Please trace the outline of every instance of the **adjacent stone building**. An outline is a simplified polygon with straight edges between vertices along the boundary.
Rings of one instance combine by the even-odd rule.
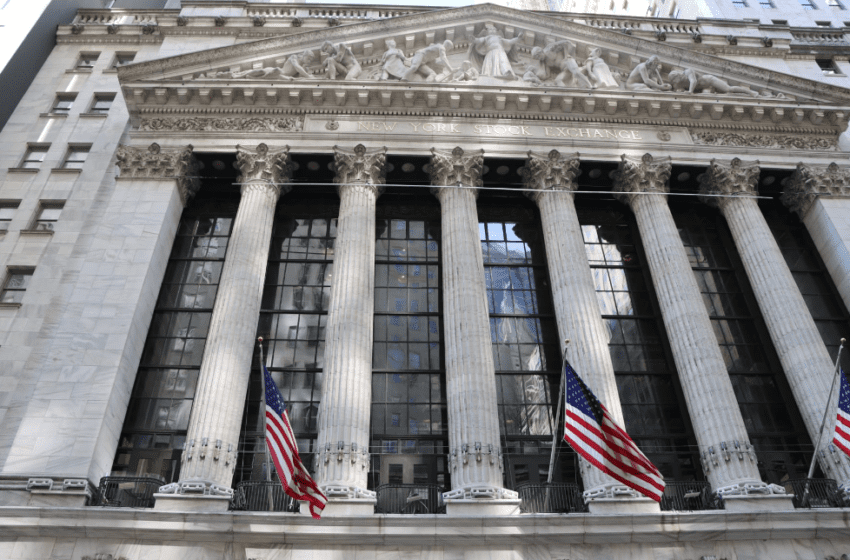
[[[842,30],[816,37],[753,22],[681,21],[532,12],[485,4],[449,10],[256,3],[196,2],[165,10],[81,10],[71,26],[59,26],[56,47],[0,135],[0,265],[0,557],[37,559],[318,558],[527,559],[628,558],[827,559],[849,554],[850,459],[829,443],[835,418],[834,362],[850,325],[850,180],[842,138],[848,123],[847,39]],[[560,380],[566,358],[665,476],[668,490],[658,505],[580,460],[562,441]],[[330,500],[321,521],[301,513],[268,478],[260,415],[260,363],[266,364],[286,400],[302,458]],[[815,452],[818,468],[807,493],[804,479]],[[833,63],[828,82],[819,59]]]

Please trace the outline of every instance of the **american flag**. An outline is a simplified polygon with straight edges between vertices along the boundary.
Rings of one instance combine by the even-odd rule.
[[[565,432],[564,438],[576,452],[602,471],[629,487],[659,502],[666,487],[663,478],[658,470],[637,447],[625,431],[615,423],[604,406],[599,401],[570,365],[565,364],[566,389]]]
[[[837,411],[837,418],[833,443],[845,453],[850,455],[850,385],[842,368],[840,371],[840,390]]]
[[[284,404],[278,389],[264,364],[265,405],[266,411],[265,429],[266,443],[280,481],[286,493],[294,499],[308,502],[311,515],[318,520],[328,500],[310,476],[300,458],[295,439]]]

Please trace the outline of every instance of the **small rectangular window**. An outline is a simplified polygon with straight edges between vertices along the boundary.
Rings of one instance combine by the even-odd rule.
[[[75,66],[75,70],[92,70],[98,58],[100,53],[81,53],[79,57]]]
[[[70,93],[61,93],[57,95],[51,110],[52,113],[68,114],[76,98],[76,93],[68,94]]]
[[[775,25],[787,26],[788,24],[787,20],[772,20],[772,23]]]
[[[54,231],[54,227],[60,216],[64,206],[64,202],[42,202],[39,207],[38,212],[34,221],[31,229],[39,231]]]
[[[772,0],[760,0],[760,6],[764,9],[773,9],[776,7],[775,6]]]
[[[8,231],[10,223],[18,207],[19,203],[17,202],[0,202],[0,233],[4,233]]]
[[[115,98],[114,92],[109,94],[95,94],[92,104],[89,113],[104,114],[108,113]]]
[[[28,148],[20,165],[21,168],[34,169],[38,169],[43,162],[49,149],[49,145],[30,145]]]
[[[798,0],[800,3],[801,7],[805,10],[816,10],[817,8],[815,4],[814,5],[814,0]]]
[[[816,59],[817,64],[825,76],[830,76],[842,74],[837,67],[832,59]]]
[[[832,26],[831,22],[827,21],[815,21],[816,25],[819,27],[827,28],[832,27]]]
[[[746,0],[732,0],[733,7],[734,6],[739,8],[743,8],[748,7]]]
[[[62,168],[67,169],[82,169],[84,163],[90,151],[90,146],[85,146],[78,145],[74,146],[70,146],[63,162]]]
[[[840,10],[845,10],[844,6],[840,0],[826,0],[826,3],[829,7]]]
[[[31,280],[34,270],[32,269],[9,269],[6,280],[0,293],[0,302],[5,303],[21,303],[25,292]]]
[[[117,69],[117,67],[132,63],[137,53],[116,53],[116,54],[111,65],[111,69]]]

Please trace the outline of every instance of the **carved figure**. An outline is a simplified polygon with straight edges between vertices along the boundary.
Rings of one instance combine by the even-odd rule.
[[[700,74],[689,68],[682,70],[675,70],[670,72],[668,77],[674,91],[683,91],[687,90],[688,93],[721,93],[719,94],[735,93],[749,95],[753,97],[760,97],[761,94],[745,86],[732,86],[724,80],[716,76],[709,74]]]
[[[349,47],[341,43],[337,45],[333,45],[330,41],[325,41],[320,50],[328,56],[324,63],[328,73],[328,77],[333,80],[337,79],[338,74],[343,75],[343,80],[354,80],[361,74],[362,68],[360,64]]]
[[[381,74],[379,79],[386,80],[392,77],[401,80],[407,70],[406,64],[410,64],[402,50],[397,48],[394,40],[390,39],[386,41],[387,50],[383,55],[381,61]]]
[[[626,89],[637,91],[669,91],[673,88],[670,84],[664,83],[659,70],[659,61],[657,55],[652,55],[644,62],[637,65],[632,71],[626,81]]]
[[[591,82],[598,88],[607,89],[615,89],[619,88],[619,84],[607,64],[602,58],[600,48],[595,48],[591,50],[583,68]]]
[[[243,71],[231,72],[233,71],[221,71],[200,76],[202,78],[231,79],[271,79],[276,78],[284,80],[291,80],[298,77],[309,78],[315,77],[304,68],[312,63],[315,57],[314,53],[310,50],[306,50],[301,53],[292,55],[287,59],[282,67],[272,67],[256,68]]]
[[[506,79],[518,79],[511,66],[511,62],[518,62],[515,51],[515,46],[523,36],[522,32],[512,39],[505,39],[493,23],[486,23],[482,33],[470,43],[468,57],[481,65],[480,75]]]
[[[458,82],[475,81],[480,77],[480,73],[475,69],[470,61],[466,60],[461,63],[461,66],[442,79],[442,81],[438,75],[437,81]]]
[[[454,45],[451,40],[446,40],[442,44],[438,43],[431,44],[430,46],[418,50],[410,60],[410,68],[406,70],[401,79],[404,81],[410,81],[413,76],[418,74],[425,77],[427,82],[431,82],[436,80],[438,74],[429,64],[440,60],[449,72],[454,72],[454,68],[451,65],[447,57],[446,51],[452,49]]]
[[[575,58],[576,48],[575,44],[568,40],[556,41],[550,39],[545,47],[535,47],[532,51],[532,58],[541,62],[546,73],[545,80],[551,79],[556,86],[567,87],[575,81],[581,86],[590,89],[595,87],[587,77],[582,74]],[[572,79],[567,81],[568,76]]]

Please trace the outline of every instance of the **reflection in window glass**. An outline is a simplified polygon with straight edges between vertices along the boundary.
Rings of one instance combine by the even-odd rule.
[[[201,362],[222,267],[235,213],[235,207],[219,204],[219,208],[188,208],[180,222],[143,351],[113,469],[115,475],[156,475],[168,482],[177,480],[180,456],[185,439]]]

